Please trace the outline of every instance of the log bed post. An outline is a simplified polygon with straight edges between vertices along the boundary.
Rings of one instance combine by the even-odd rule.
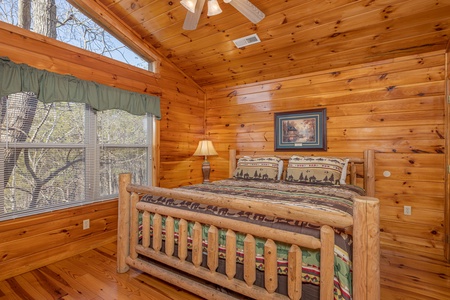
[[[369,149],[364,151],[364,188],[368,197],[359,197],[354,199],[353,218],[354,222],[353,229],[353,278],[358,278],[358,280],[353,280],[353,298],[360,300],[376,300],[380,299],[380,250],[379,227],[379,203],[378,199],[374,198],[375,194],[375,163],[374,150]]]
[[[129,256],[130,250],[130,244],[129,240],[130,234],[130,209],[131,193],[127,192],[127,187],[131,182],[131,173],[123,173],[119,175],[119,197],[118,204],[119,202],[118,225],[117,248],[117,273],[123,273],[128,271],[129,267],[126,262],[126,258]]]
[[[354,200],[353,219],[354,217],[353,236],[353,299],[364,300],[380,300],[380,261],[379,228],[379,203],[378,199],[369,197],[359,197]]]
[[[236,149],[230,149],[229,152],[229,177],[231,178],[233,176],[234,172],[236,169]]]
[[[374,150],[370,149],[364,151],[364,188],[366,191],[366,195],[372,197],[376,196],[375,195],[375,163]]]

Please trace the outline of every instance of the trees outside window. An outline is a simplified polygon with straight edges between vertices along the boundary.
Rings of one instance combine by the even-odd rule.
[[[8,95],[7,106],[2,109],[2,125],[0,146],[0,178],[3,178],[2,201],[0,205],[0,220],[87,203],[110,198],[118,194],[118,174],[122,172],[131,172],[136,182],[147,184],[151,175],[148,167],[151,156],[152,117],[148,116],[136,116],[120,110],[111,110],[96,112],[87,105],[79,103],[61,102],[46,104],[39,101],[29,101],[28,106],[35,106],[32,118],[26,118],[31,108],[23,106],[22,93]],[[26,134],[21,129],[30,128]],[[22,140],[16,137],[23,136]],[[21,119],[22,114],[25,118]]]
[[[118,193],[117,188],[118,172],[133,172],[134,180],[143,184],[148,183],[150,176],[148,165],[150,161],[152,116],[135,116],[122,111],[115,110],[96,112],[87,105],[76,103],[64,102],[45,104],[37,100],[33,93],[18,93],[0,98],[0,181],[2,185],[0,192],[0,220],[47,211],[109,198]],[[94,52],[126,62],[148,70],[148,64],[89,19],[63,0],[1,0],[0,5],[0,20]]]
[[[145,70],[152,70],[151,62],[146,61],[89,18],[75,8],[65,0],[0,0],[0,21],[24,28],[86,50],[141,68]]]

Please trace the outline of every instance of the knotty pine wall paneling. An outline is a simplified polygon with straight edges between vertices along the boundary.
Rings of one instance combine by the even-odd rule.
[[[164,68],[164,63],[161,69],[161,77],[159,80],[161,85],[164,89],[161,99],[161,107],[162,117],[159,122],[160,132],[160,143],[159,141],[160,155],[159,186],[169,188],[198,183],[202,182],[203,177],[201,169],[203,160],[199,157],[193,156],[199,141],[204,138],[204,116],[205,96],[204,92],[189,83],[188,80],[178,74],[176,69],[170,67]]]
[[[276,80],[244,85],[219,85],[204,87],[207,94],[207,109],[206,113],[207,131],[220,155],[210,159],[214,171],[211,176],[212,180],[226,177],[228,168],[227,152],[230,147],[242,152],[263,154],[274,152],[274,113],[319,108],[327,108],[327,155],[342,155],[361,156],[363,148],[376,150],[376,195],[381,201],[382,278],[384,299],[423,299],[424,294],[443,300],[449,292],[450,269],[444,258],[445,154],[444,104],[445,90],[445,51],[438,51],[403,57]],[[413,207],[411,216],[402,214],[405,205]],[[391,176],[383,176],[386,170]],[[427,283],[423,288],[419,283]],[[322,152],[313,152],[318,156]]]
[[[162,59],[158,75],[80,49],[8,24],[0,22],[0,55],[9,57],[14,63],[24,63],[34,67],[62,74],[70,74],[82,79],[137,92],[160,96],[162,117],[157,123],[157,138],[160,143],[155,145],[154,168],[158,177],[153,180],[162,186],[169,187],[202,182],[201,170],[202,160],[192,155],[198,142],[204,135],[204,108],[205,102],[204,93],[191,81]],[[47,264],[115,240],[117,224],[117,202],[112,201],[74,209],[64,210],[22,219],[0,222],[0,280]],[[91,229],[87,231],[80,231],[82,220],[91,218]]]
[[[118,209],[117,200],[113,200],[104,202],[47,213],[0,222],[0,281],[5,279],[75,255],[90,249],[115,241],[117,237],[117,213]],[[90,220],[90,228],[83,230],[83,222],[86,218]]]

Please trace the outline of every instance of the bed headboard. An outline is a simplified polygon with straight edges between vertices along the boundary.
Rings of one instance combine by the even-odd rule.
[[[363,180],[363,187],[366,191],[368,197],[369,196],[374,197],[375,193],[375,189],[374,150],[369,149],[364,151],[362,158],[358,157],[342,157],[349,159],[347,174],[348,183],[356,185],[357,179],[357,165],[362,165],[363,172],[362,176]],[[235,149],[229,149],[229,176],[232,177],[236,168],[237,160],[245,155],[238,155]],[[293,154],[278,154],[272,154],[281,159],[286,163]],[[245,156],[258,157],[264,157],[269,155],[247,155]]]

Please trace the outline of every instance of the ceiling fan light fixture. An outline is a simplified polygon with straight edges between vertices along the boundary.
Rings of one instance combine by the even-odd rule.
[[[222,11],[217,1],[218,0],[208,0],[208,11],[207,16],[213,16],[221,13]]]
[[[193,13],[195,13],[195,9],[197,1],[198,0],[181,0],[180,3],[183,6],[189,11]]]

